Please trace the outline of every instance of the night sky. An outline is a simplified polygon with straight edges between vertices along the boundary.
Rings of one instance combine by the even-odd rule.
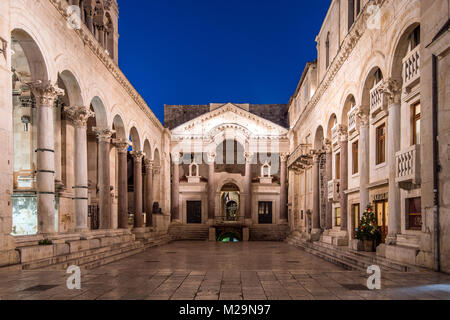
[[[286,103],[294,92],[306,62],[314,60],[316,56],[316,45],[315,40],[330,4],[330,0],[305,1],[301,0],[191,0],[119,0],[119,65],[130,81],[146,101],[158,118],[163,122],[164,104],[208,104],[212,102],[224,103],[228,102],[257,104]]]

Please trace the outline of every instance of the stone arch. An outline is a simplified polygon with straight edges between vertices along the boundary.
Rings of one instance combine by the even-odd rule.
[[[81,92],[81,88],[79,82],[75,76],[70,70],[65,70],[58,74],[58,86],[65,90],[65,94],[68,100],[68,104],[71,106],[84,106],[84,101]]]
[[[108,118],[106,109],[102,99],[100,97],[96,96],[94,97],[93,97],[90,103],[91,106],[93,111],[95,112],[96,126],[102,128],[108,128]]]
[[[341,124],[347,126],[348,126],[348,114],[352,107],[356,105],[356,103],[355,96],[352,94],[348,94],[343,105],[342,110],[341,116],[339,124]]]
[[[130,140],[132,143],[132,150],[135,151],[141,151],[141,139],[138,131],[134,125],[130,130],[129,136]]]
[[[337,117],[335,113],[332,113],[329,118],[328,121],[327,129],[326,134],[327,139],[331,141],[332,137],[332,130],[334,126],[338,123],[337,121]]]
[[[362,83],[361,93],[362,95],[360,100],[361,102],[360,106],[360,110],[367,116],[370,112],[370,92],[375,85],[380,81],[384,79],[384,74],[381,68],[376,65],[371,67],[369,71],[366,73],[366,77]]]
[[[324,135],[324,131],[322,125],[319,125],[316,130],[314,141],[314,145],[313,148],[317,150],[320,149],[322,149],[323,145]]]
[[[410,49],[410,43],[409,38],[412,32],[418,27],[420,31],[420,22],[414,22],[409,24],[404,28],[403,27],[402,32],[397,35],[397,39],[395,43],[394,51],[392,52],[391,59],[389,62],[389,78],[399,81],[399,86],[401,87],[403,83],[403,60],[407,54]]]
[[[12,59],[16,55],[21,55],[26,61],[27,68],[29,69],[29,75],[23,74],[23,76],[27,82],[40,80],[45,81],[49,80],[49,74],[46,61],[39,46],[33,37],[31,37],[29,33],[22,29],[14,29],[11,33],[12,49],[14,52]],[[16,70],[17,73],[23,72],[25,73],[27,71]],[[20,48],[20,52],[16,51]]]
[[[239,192],[244,192],[245,189],[244,186],[235,179],[233,178],[226,178],[217,183],[217,187],[216,192],[219,193],[220,193],[224,186],[228,184],[234,184],[239,190]]]
[[[113,119],[112,127],[115,132],[115,135],[117,139],[120,139],[127,140],[126,129],[123,121],[121,116],[118,114],[116,114]]]

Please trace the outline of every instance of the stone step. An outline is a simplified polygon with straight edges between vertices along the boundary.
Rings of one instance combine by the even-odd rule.
[[[366,270],[369,265],[378,265],[383,271],[399,271],[403,272],[412,271],[416,271],[419,269],[413,266],[412,266],[391,261],[382,257],[376,256],[368,256],[367,254],[342,247],[338,247],[319,242],[309,242],[299,237],[289,237],[286,241],[290,244],[303,249],[308,252],[321,257],[329,261],[335,260],[340,264],[345,264],[349,268],[356,270]]]
[[[169,228],[169,235],[175,240],[209,240],[209,225],[171,225]]]

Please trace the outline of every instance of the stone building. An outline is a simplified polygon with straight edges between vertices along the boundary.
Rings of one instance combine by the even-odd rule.
[[[336,247],[349,247],[356,250],[358,245],[355,235],[361,215],[370,203],[373,207],[382,233],[381,243],[376,249],[378,257],[409,264],[450,271],[449,249],[448,178],[448,131],[450,123],[447,118],[449,101],[448,61],[449,40],[448,23],[449,1],[406,1],[343,1],[333,0],[317,37],[317,60],[307,64],[296,90],[289,103],[290,139],[289,176],[289,216],[295,237],[315,242],[317,248],[324,243]]]
[[[286,162],[289,149],[286,105],[277,105],[225,104],[214,103],[209,105],[199,106],[165,106],[165,125],[171,130],[172,177],[172,223],[170,234],[179,239],[190,239],[207,238],[220,241],[231,236],[238,240],[283,240],[287,235],[287,177]]]
[[[208,239],[212,241],[285,240],[319,250],[321,246],[330,252],[353,252],[361,244],[354,238],[361,215],[369,204],[373,205],[383,234],[375,255],[383,260],[450,271],[449,132],[449,2],[445,0],[333,0],[317,37],[317,59],[306,65],[296,90],[288,104],[262,105],[235,103],[215,103],[193,106],[165,106],[165,125],[161,124],[118,67],[118,6],[116,0],[1,0],[0,5],[0,136],[4,149],[0,156],[0,269],[65,268],[72,264],[88,267],[110,262],[174,239]]]
[[[108,261],[141,251],[148,245],[168,240],[167,231],[170,220],[170,189],[170,132],[164,128],[118,67],[118,6],[116,0],[45,0],[41,1],[21,0],[0,1],[0,47],[1,109],[0,138],[5,143],[0,158],[0,266],[10,265],[31,268],[72,263],[80,265],[97,260]],[[50,240],[53,245],[39,246],[39,241]]]

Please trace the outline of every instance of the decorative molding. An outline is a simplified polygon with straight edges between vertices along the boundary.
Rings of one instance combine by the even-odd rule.
[[[56,85],[52,85],[50,81],[43,81],[40,80],[36,81],[27,83],[31,90],[38,105],[44,105],[49,107],[53,107],[55,99],[59,96],[64,95],[65,91],[61,89]]]
[[[69,120],[73,123],[75,127],[80,128],[86,128],[88,119],[92,117],[95,117],[95,113],[91,111],[89,107],[83,106],[65,106],[64,111],[67,115]]]
[[[344,39],[337,54],[331,64],[313,96],[305,107],[301,115],[297,119],[295,123],[292,127],[293,130],[300,124],[302,120],[308,116],[315,108],[315,107],[319,102],[323,95],[331,85],[337,74],[358,43],[360,39],[367,29],[367,22],[370,17],[367,8],[371,5],[376,5],[380,6],[380,11],[386,0],[376,0],[374,1],[368,1],[366,5],[361,9],[361,13],[358,17],[350,31]]]
[[[146,115],[150,119],[152,123],[162,131],[164,128],[160,121],[156,117],[144,100],[131,84],[129,81],[112,58],[108,55],[89,29],[83,23],[81,27],[82,28],[73,30],[75,32],[79,35],[85,46],[88,46],[104,65],[107,69]],[[55,7],[64,19],[68,19],[66,9],[69,4],[65,1],[57,0],[49,0],[51,4]]]

